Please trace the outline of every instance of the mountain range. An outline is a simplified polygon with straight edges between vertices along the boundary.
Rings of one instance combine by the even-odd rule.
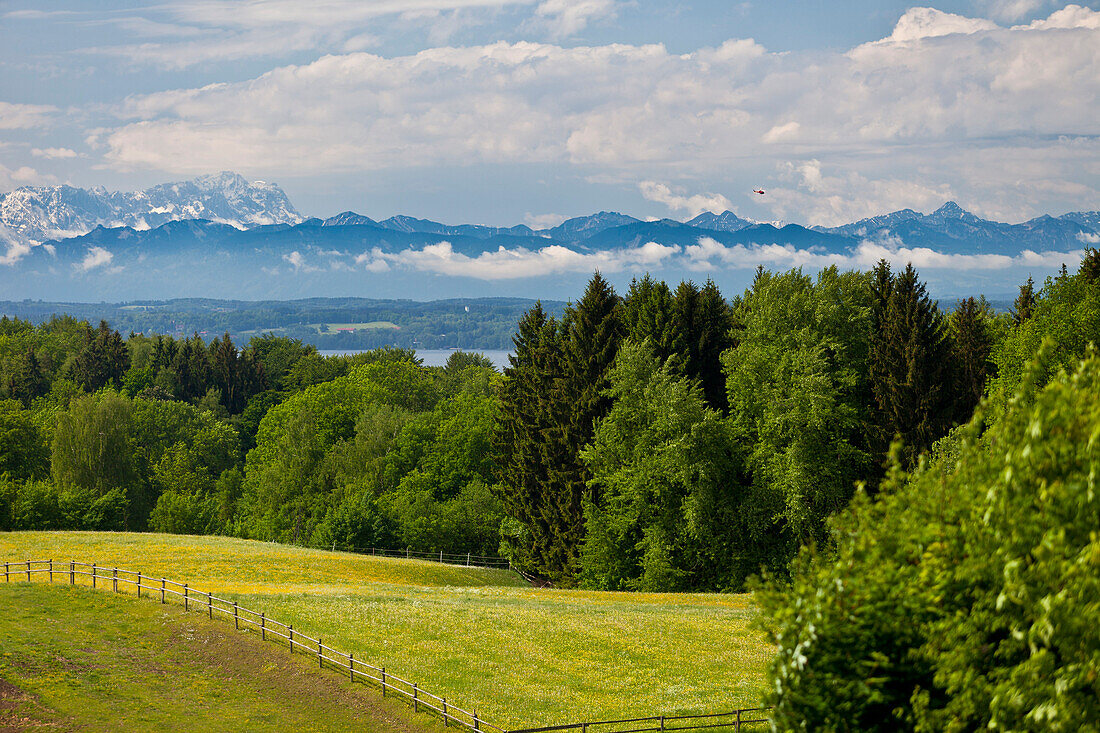
[[[951,202],[926,215],[909,208],[835,227],[765,224],[733,214],[704,212],[687,221],[647,220],[607,211],[567,220],[552,228],[496,227],[471,224],[450,225],[403,215],[377,220],[349,211],[324,219],[303,217],[275,183],[250,182],[237,174],[226,172],[130,193],[62,186],[20,188],[0,196],[0,242],[7,239],[7,253],[0,252],[0,286],[23,297],[113,299],[168,296],[257,297],[363,293],[442,297],[437,286],[424,286],[426,275],[512,283],[533,277],[578,276],[593,270],[700,274],[779,263],[815,265],[824,258],[851,258],[877,252],[919,252],[947,256],[994,256],[990,266],[1003,269],[1044,259],[1038,253],[1072,254],[1100,242],[1100,211],[1075,212],[1012,224],[985,220]],[[519,285],[510,294],[531,295]]]

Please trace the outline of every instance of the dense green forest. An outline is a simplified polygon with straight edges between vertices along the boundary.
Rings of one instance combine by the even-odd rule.
[[[381,547],[507,555],[516,565],[565,585],[640,590],[739,589],[762,569],[781,577],[802,547],[830,545],[829,518],[848,507],[859,485],[875,496],[895,438],[899,470],[910,471],[990,394],[988,410],[1004,410],[1045,336],[1056,337],[1044,363],[1052,373],[1080,358],[1097,327],[1074,309],[1087,295],[1093,253],[1078,274],[1053,277],[1038,291],[1026,284],[1012,314],[995,314],[982,300],[966,299],[945,315],[930,298],[913,267],[895,273],[884,261],[871,272],[759,272],[750,288],[730,301],[711,282],[676,286],[644,277],[619,296],[599,274],[559,318],[538,303],[519,318],[510,367],[501,375],[479,355],[459,352],[443,367],[423,367],[409,349],[383,348],[350,357],[325,357],[300,340],[265,333],[239,348],[228,334],[215,338],[123,335],[109,326],[59,316],[37,325],[23,319],[0,319],[1,528],[59,528],[214,533],[329,547]]]
[[[372,349],[387,346],[424,349],[445,348],[509,350],[517,320],[535,301],[518,298],[476,298],[441,300],[426,302],[356,298],[315,298],[287,301],[238,301],[195,298],[163,301],[137,301],[126,303],[61,303],[38,301],[0,301],[0,314],[40,324],[59,314],[95,323],[105,319],[120,333],[183,335],[197,333],[208,343],[227,332],[234,339],[246,343],[252,336],[269,333],[303,341],[322,350]],[[542,304],[559,315],[566,304],[554,301]]]

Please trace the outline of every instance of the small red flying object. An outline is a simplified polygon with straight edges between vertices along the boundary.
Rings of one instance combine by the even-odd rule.
[[[766,191],[762,190],[757,190],[755,188],[753,192],[760,195],[764,195]]]

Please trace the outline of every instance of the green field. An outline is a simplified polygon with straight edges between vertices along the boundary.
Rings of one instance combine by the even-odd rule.
[[[71,559],[140,571],[189,583],[193,588],[212,591],[279,620],[338,649],[353,652],[357,659],[381,666],[505,728],[644,715],[715,712],[757,705],[771,648],[750,623],[757,612],[749,595],[687,594],[637,594],[552,590],[527,588],[515,574],[419,561],[384,559],[230,539],[147,534],[47,533],[0,533],[0,560]]]
[[[213,730],[273,731],[306,730],[423,733],[443,728],[428,716],[416,716],[403,704],[381,698],[376,691],[320,670],[304,656],[291,657],[285,650],[234,632],[233,627],[183,610],[82,587],[0,582],[0,711],[0,731],[47,728],[101,731],[134,730],[180,731]]]

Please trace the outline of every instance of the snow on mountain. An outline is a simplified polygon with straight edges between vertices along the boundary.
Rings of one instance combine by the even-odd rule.
[[[686,222],[687,225],[699,228],[719,231],[736,232],[759,223],[748,219],[741,218],[731,211],[727,210],[718,215],[708,211],[702,213]]]
[[[250,182],[236,173],[224,172],[214,175],[201,176],[190,181],[163,184],[138,192],[110,192],[100,186],[85,190],[69,186],[23,187],[0,195],[0,224],[24,245],[83,235],[98,226],[116,227],[125,226],[140,230],[150,229],[175,220],[202,219],[228,224],[241,229],[260,225],[300,223],[303,219],[278,185],[259,181]]]
[[[1090,212],[1071,212],[1058,217],[1059,219],[1073,222],[1093,230],[1100,233],[1100,211],[1092,211]]]

